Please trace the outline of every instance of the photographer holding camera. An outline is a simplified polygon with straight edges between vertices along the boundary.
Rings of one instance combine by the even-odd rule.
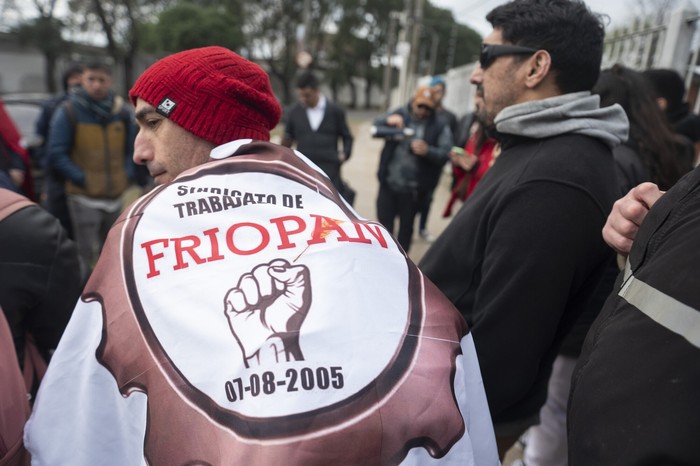
[[[431,88],[427,86],[418,87],[416,94],[408,104],[389,113],[375,120],[374,137],[385,137],[386,141],[381,153],[378,175],[380,185],[377,200],[377,219],[388,230],[393,233],[395,218],[399,218],[398,241],[407,254],[412,240],[415,216],[424,198],[428,196],[440,177],[442,168],[449,158],[448,154],[452,145],[452,135],[449,126],[435,115],[435,102]],[[399,130],[399,137],[386,126]]]

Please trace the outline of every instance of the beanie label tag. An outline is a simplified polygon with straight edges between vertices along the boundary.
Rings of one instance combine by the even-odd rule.
[[[169,116],[178,104],[174,101],[167,97],[165,97],[159,104],[156,109],[156,112],[166,117],[170,117]]]

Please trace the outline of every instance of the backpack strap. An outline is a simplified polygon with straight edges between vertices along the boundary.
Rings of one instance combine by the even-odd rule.
[[[21,195],[8,190],[2,190],[0,196],[0,221],[17,211],[25,207],[36,204],[35,203]]]
[[[76,112],[75,108],[70,99],[67,99],[60,103],[59,107],[63,109],[68,120],[70,127],[70,146],[69,155],[73,149],[75,138],[75,132],[77,124],[77,119]],[[57,173],[56,169],[52,170]]]
[[[71,129],[71,133],[72,135],[75,131],[77,120],[75,109],[70,99],[67,99],[60,103],[60,107],[63,108],[69,121]]]
[[[119,118],[124,124],[127,130],[132,123],[133,125],[133,118],[126,101],[122,97],[117,95],[114,99],[114,103],[112,113],[114,114],[118,114]]]

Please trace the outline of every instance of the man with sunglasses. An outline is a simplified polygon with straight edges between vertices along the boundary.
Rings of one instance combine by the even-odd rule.
[[[392,233],[395,231],[394,224],[397,217],[399,221],[397,238],[404,251],[408,253],[412,240],[415,217],[420,207],[433,190],[442,168],[449,158],[449,152],[452,145],[452,133],[446,121],[435,114],[436,103],[431,87],[423,86],[418,88],[415,95],[409,103],[375,120],[374,124],[377,128],[387,126],[408,129],[413,136],[399,139],[393,138],[387,139],[381,153],[378,175],[380,185],[377,200],[377,217],[379,222]]]
[[[527,427],[538,423],[540,408],[545,400],[549,376],[560,345],[576,318],[587,308],[602,304],[593,302],[605,268],[614,257],[599,234],[617,194],[611,148],[627,138],[628,122],[620,106],[600,108],[599,99],[590,92],[599,75],[605,30],[600,18],[580,0],[515,0],[491,10],[486,18],[494,29],[483,41],[479,62],[470,79],[476,87],[476,114],[501,144],[502,153],[447,228],[426,254],[419,266],[462,312],[473,332],[501,456]]]

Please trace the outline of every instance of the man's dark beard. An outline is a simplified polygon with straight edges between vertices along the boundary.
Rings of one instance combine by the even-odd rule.
[[[474,112],[474,120],[479,123],[487,134],[495,132],[495,125],[493,121],[489,123],[486,122],[486,112],[481,108],[477,106]]]

